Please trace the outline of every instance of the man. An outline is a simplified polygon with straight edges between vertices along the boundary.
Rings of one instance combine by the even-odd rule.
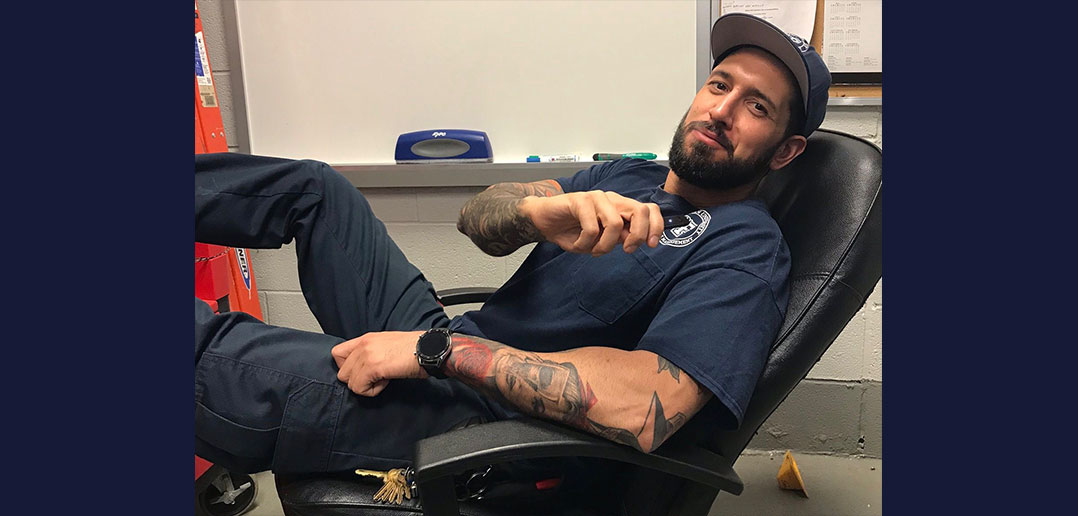
[[[733,14],[718,19],[712,33],[713,70],[678,126],[671,145],[669,169],[645,160],[624,160],[599,164],[570,177],[525,184],[497,183],[465,204],[457,227],[487,254],[505,255],[530,242],[539,242],[517,272],[480,309],[449,320],[435,299],[433,288],[394,245],[358,190],[323,163],[229,154],[196,156],[196,240],[252,248],[274,248],[295,239],[302,290],[325,335],[274,327],[237,313],[215,315],[196,298],[196,453],[235,470],[297,472],[399,467],[409,462],[415,441],[470,423],[528,415],[554,420],[650,453],[691,420],[730,427],[737,426],[786,312],[789,254],[778,227],[753,192],[762,177],[796,159],[824,117],[830,76],[819,55],[804,42],[751,15]],[[680,226],[664,230],[664,217],[681,216]]]

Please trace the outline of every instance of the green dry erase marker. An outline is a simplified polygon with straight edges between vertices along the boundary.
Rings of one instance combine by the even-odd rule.
[[[632,153],[622,153],[618,154],[612,153],[597,153],[593,155],[593,161],[614,160],[627,158],[650,159],[654,159],[658,156],[653,153],[636,152]]]

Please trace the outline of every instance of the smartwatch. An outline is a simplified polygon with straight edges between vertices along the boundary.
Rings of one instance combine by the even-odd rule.
[[[423,333],[418,339],[415,353],[419,364],[430,376],[441,379],[448,378],[443,370],[444,365],[450,354],[452,347],[452,332],[446,328],[433,328]]]

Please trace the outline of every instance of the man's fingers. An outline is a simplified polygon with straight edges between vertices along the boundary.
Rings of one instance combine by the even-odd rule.
[[[359,395],[367,397],[372,397],[376,396],[384,390],[389,382],[388,378],[371,382],[373,379],[365,377],[354,386],[350,382],[349,386],[352,391]]]
[[[336,366],[340,369],[347,357],[337,352],[337,347],[334,347],[331,351],[331,356],[332,356]]]
[[[363,374],[355,374],[350,377],[348,383],[349,389],[354,393],[363,395],[366,391],[368,387],[368,382],[366,382]]]
[[[378,395],[384,390],[389,383],[389,380],[384,379],[373,383],[367,391],[361,394],[365,396],[373,397]]]
[[[651,210],[649,205],[641,203],[634,208],[633,214],[630,222],[628,234],[624,239],[623,249],[627,253],[632,253],[642,244],[646,243],[648,239],[650,228],[650,217],[649,213]]]
[[[594,203],[597,215],[601,222],[603,227],[598,243],[590,250],[593,256],[604,254],[612,251],[619,241],[624,225],[624,220],[614,205],[603,192],[596,192],[590,197]]]
[[[588,253],[597,256],[610,252],[620,241],[627,253],[633,252],[643,245],[657,247],[664,230],[661,210],[656,203],[642,203],[633,199],[624,197],[614,192],[591,191],[572,193],[566,196],[571,214],[579,225],[580,231],[572,242],[567,241],[574,236],[566,233],[558,242],[564,250],[576,253]]]
[[[365,360],[350,360],[346,364],[346,368],[349,369],[349,375],[347,379],[347,383],[350,390],[357,394],[364,395],[368,390],[372,382],[373,371],[370,363]]]
[[[579,253],[588,252],[594,247],[596,240],[599,236],[600,230],[594,205],[586,196],[579,196],[574,201],[572,207],[574,215],[576,216],[581,228],[580,234],[569,250],[569,251]]]
[[[356,394],[370,397],[378,395],[387,387],[390,379],[419,377],[413,369],[419,369],[412,353],[415,340],[420,332],[374,332],[358,337],[346,356],[342,358],[343,350],[334,350],[333,354],[339,365],[337,379],[346,384],[349,390]]]
[[[653,248],[657,246],[664,230],[661,210],[656,203],[643,203],[620,195],[614,192],[605,192],[606,196],[628,224],[628,231],[623,229],[620,240],[624,242],[624,250],[630,253],[645,244]]]
[[[338,361],[339,370],[337,376],[339,380],[346,383],[349,381],[354,365],[358,358],[358,354],[353,354],[348,357]],[[336,355],[334,360],[337,360]]]
[[[664,223],[662,214],[658,205],[654,203],[648,203],[649,209],[649,217],[650,221],[648,235],[647,243],[649,247],[654,248],[658,246],[660,238],[664,231]]]
[[[361,376],[363,368],[369,367],[369,346],[360,347],[362,336],[340,344],[342,345],[352,343],[351,348],[348,352],[348,356],[343,359],[343,363],[339,363],[338,379],[343,382],[347,383],[351,386],[351,382]]]
[[[359,342],[358,338],[345,341],[331,348],[331,354],[338,368],[341,367],[345,360],[358,344]]]

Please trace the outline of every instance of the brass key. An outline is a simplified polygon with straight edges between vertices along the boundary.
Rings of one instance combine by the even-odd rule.
[[[411,500],[412,496],[411,490],[405,478],[405,468],[398,468],[385,472],[361,469],[356,469],[355,474],[363,476],[368,476],[381,478],[383,482],[383,486],[373,497],[374,501],[381,502],[391,502],[400,505],[405,498]]]

